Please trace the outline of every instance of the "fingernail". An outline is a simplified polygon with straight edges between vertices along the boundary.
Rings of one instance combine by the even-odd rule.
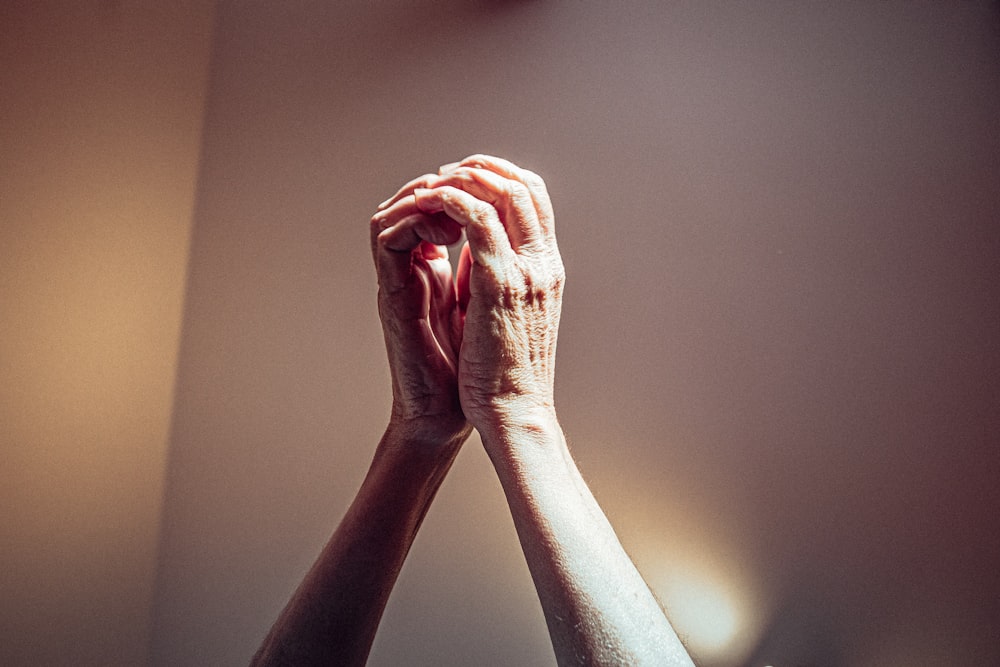
[[[453,162],[441,166],[439,169],[439,173],[445,173],[450,172],[454,170],[460,166],[461,162]]]

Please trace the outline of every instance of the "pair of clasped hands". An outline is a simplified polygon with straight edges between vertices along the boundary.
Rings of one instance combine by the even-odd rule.
[[[560,665],[692,665],[690,658],[617,537],[571,456],[553,405],[554,361],[564,273],[555,238],[552,208],[542,179],[500,158],[476,155],[410,181],[381,206],[371,221],[371,242],[378,278],[378,304],[389,360],[393,398],[390,418],[360,489],[325,547],[277,619],[254,658],[253,665],[365,665],[381,616],[421,522],[464,441],[476,427],[502,486]],[[466,239],[454,281],[446,247],[459,242],[464,231]]]
[[[432,444],[451,442],[475,427],[481,431],[502,427],[528,413],[553,412],[554,360],[564,273],[556,243],[553,212],[545,184],[539,176],[500,158],[477,154],[410,181],[382,205],[371,221],[371,243],[380,286],[378,302],[392,375],[393,405],[392,420],[411,435]],[[447,247],[460,241],[464,229],[467,239],[458,262],[457,277],[454,281]]]

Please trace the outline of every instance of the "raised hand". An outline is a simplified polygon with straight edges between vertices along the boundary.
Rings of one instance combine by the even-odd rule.
[[[371,222],[371,245],[378,278],[378,303],[392,379],[393,404],[390,428],[402,429],[409,439],[434,445],[466,436],[470,429],[460,406],[458,388],[458,354],[462,333],[462,321],[446,245],[457,242],[461,236],[461,226],[446,215],[430,215],[418,210],[414,196],[399,199],[375,215]]]
[[[378,304],[391,370],[393,406],[389,425],[379,443],[368,472],[356,496],[322,552],[277,619],[254,658],[252,665],[365,665],[383,610],[422,520],[462,444],[472,430],[460,408],[457,374],[462,318],[445,246],[461,238],[461,225],[443,215],[429,215],[418,210],[413,195],[386,206],[371,221],[371,245],[379,283]]]

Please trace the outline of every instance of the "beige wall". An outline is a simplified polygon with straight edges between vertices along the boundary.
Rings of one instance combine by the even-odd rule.
[[[209,59],[212,3],[187,0],[180,2],[13,2],[0,11],[0,462],[0,665],[138,665],[146,661],[164,470]]]
[[[1000,20],[995,3],[628,2],[521,2],[490,0],[304,1],[292,3],[225,3],[219,9],[176,399],[156,608],[155,663],[244,665],[354,495],[387,415],[389,397],[366,226],[375,204],[412,176],[477,150],[503,154],[545,174],[553,195],[568,278],[556,380],[561,420],[587,479],[682,633],[697,641],[704,665],[997,665],[1000,459],[997,455],[1000,309],[997,284],[1000,130]],[[391,598],[371,656],[370,665],[551,665],[553,660],[539,607],[496,479],[474,437],[462,453],[427,518]]]

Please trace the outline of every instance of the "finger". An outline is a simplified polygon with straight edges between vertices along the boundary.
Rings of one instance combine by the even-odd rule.
[[[393,195],[378,205],[378,210],[384,210],[397,201],[412,193],[415,188],[420,187],[426,187],[428,180],[437,176],[434,174],[425,174],[408,182],[404,185]]]
[[[526,186],[531,194],[543,232],[548,236],[554,235],[554,217],[550,197],[543,179],[537,174],[521,167],[506,159],[482,154],[476,154],[468,157],[459,162],[442,166],[439,171],[443,174],[453,171],[462,167],[473,167],[487,169],[507,178],[520,182]]]
[[[405,288],[409,285],[414,274],[415,265],[422,264],[430,268],[433,279],[438,280],[440,275],[444,275],[444,269],[447,268],[447,280],[451,279],[451,268],[447,258],[447,252],[445,248],[431,244],[425,241],[420,241],[418,246],[414,250],[409,252],[392,250],[380,245],[381,250],[376,258],[376,268],[379,285],[388,289],[392,292]]]
[[[450,245],[459,241],[462,233],[462,228],[460,224],[445,214],[437,214],[415,213],[407,216],[381,232],[378,236],[378,243],[387,250],[399,252],[411,252],[423,241],[438,246]]]
[[[451,162],[453,163],[448,163],[439,167],[439,174],[443,174],[456,168],[460,166],[460,162]]]
[[[388,249],[383,239],[377,238],[374,253],[374,257],[378,281],[379,285],[393,291],[401,289],[406,286],[410,279],[413,270],[414,252],[410,251],[401,251]]]
[[[419,240],[426,240],[439,245],[445,245],[456,242],[458,238],[453,238],[456,228],[461,234],[461,229],[444,214],[428,215],[418,208],[414,197],[411,195],[396,202],[389,207],[376,213],[371,220],[371,240],[374,253],[376,249],[377,239],[387,229],[402,225],[399,229],[385,238],[394,240],[393,250],[409,250],[415,247]],[[419,238],[414,238],[414,234]]]
[[[494,206],[458,188],[451,186],[443,186],[431,189],[416,189],[414,194],[417,207],[426,214],[443,213],[465,227],[472,255],[476,262],[490,267],[498,271],[505,265],[513,260],[514,254],[511,242]]]
[[[523,246],[540,241],[543,237],[537,213],[529,190],[520,182],[506,178],[485,169],[461,167],[430,182],[430,188],[448,185],[464,190],[475,197],[493,205],[499,212],[501,221],[507,232],[513,248],[517,251]]]
[[[459,224],[444,214],[422,214],[416,207],[415,200],[411,197],[409,202],[394,207],[389,215],[378,214],[372,218],[371,227],[373,256],[380,285],[393,289],[400,289],[406,285],[412,273],[412,264],[416,254],[429,261],[447,257],[447,251],[442,246],[457,242],[461,237],[462,229]]]
[[[448,260],[448,251],[446,245],[436,245],[427,241],[422,241],[419,247],[420,255],[425,259],[429,261],[445,259],[443,260]],[[450,262],[448,265],[450,270]]]
[[[470,284],[469,283],[473,260],[468,242],[463,245],[457,269],[456,284],[457,296],[460,309],[463,313],[467,310],[471,295]]]
[[[452,280],[452,268],[448,258],[448,252],[446,248],[422,241],[419,251],[423,259],[423,264],[429,272],[429,280],[433,295],[429,304],[429,319],[436,338],[447,358],[453,358],[454,352],[452,330],[452,319],[455,308],[456,296],[455,285]]]
[[[378,236],[386,229],[392,226],[407,216],[421,213],[417,207],[414,199],[408,198],[394,203],[391,207],[379,211],[371,218],[370,225],[370,239],[373,255],[377,255],[377,244]]]

